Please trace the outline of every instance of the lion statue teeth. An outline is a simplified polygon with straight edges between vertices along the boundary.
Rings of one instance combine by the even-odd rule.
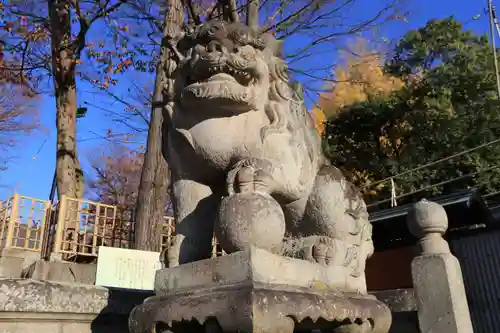
[[[257,34],[243,24],[209,21],[193,28],[174,43],[175,51],[184,57],[175,71],[174,100],[173,107],[168,114],[163,152],[172,171],[172,194],[176,223],[176,235],[168,254],[168,266],[174,266],[211,257],[211,238],[215,231],[223,249],[229,253],[254,245],[282,255],[311,261],[323,265],[342,268],[346,273],[346,289],[366,292],[364,269],[366,260],[372,253],[371,227],[365,205],[359,192],[346,180],[338,169],[328,163],[321,150],[321,140],[305,107],[300,85],[289,81],[287,65],[281,58],[281,42],[269,34]]]

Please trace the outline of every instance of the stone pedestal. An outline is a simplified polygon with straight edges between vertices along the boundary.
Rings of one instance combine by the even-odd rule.
[[[338,282],[333,268],[301,260],[274,255],[264,250],[253,248],[238,253],[160,270],[156,273],[155,286],[156,296],[150,298],[132,311],[130,318],[130,329],[132,333],[169,332],[220,332],[273,333],[277,332],[290,333],[296,330],[310,331],[314,329],[329,330],[333,332],[374,333],[387,333],[391,323],[390,310],[372,296],[346,292],[334,287]]]
[[[472,333],[473,331],[460,265],[456,257],[450,254],[437,254],[416,257],[412,264],[412,271],[415,291],[418,296],[417,301],[419,309],[420,326],[423,332],[462,333]]]
[[[436,203],[423,200],[414,205],[408,216],[408,227],[415,237],[419,238],[420,255],[413,259],[412,266],[412,275],[418,310],[419,324],[422,332],[437,333],[472,333],[473,331],[460,264],[457,258],[451,254],[449,246],[443,237],[448,227],[447,215],[443,207]]]

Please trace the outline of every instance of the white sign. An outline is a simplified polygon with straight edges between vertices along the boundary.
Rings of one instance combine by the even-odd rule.
[[[161,264],[159,260],[160,252],[155,252],[145,251],[117,248],[100,246],[98,251],[96,279],[96,285],[107,287],[142,290],[154,290],[154,282],[156,270],[161,269]]]

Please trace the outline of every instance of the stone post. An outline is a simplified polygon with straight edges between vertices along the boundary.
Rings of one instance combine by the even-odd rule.
[[[414,205],[408,214],[407,224],[412,234],[419,239],[420,254],[413,259],[411,267],[414,288],[418,309],[419,326],[422,333],[472,333],[473,331],[460,265],[456,257],[451,254],[448,242],[442,238],[448,227],[447,214],[441,205],[424,199]]]

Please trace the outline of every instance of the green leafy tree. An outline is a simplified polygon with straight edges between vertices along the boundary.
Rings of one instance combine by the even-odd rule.
[[[362,172],[367,176],[357,184],[362,187],[369,202],[385,200],[390,196],[390,186],[376,186],[377,180],[385,179],[413,169],[424,164],[468,150],[500,137],[500,102],[497,96],[492,53],[486,37],[474,35],[471,31],[464,31],[462,25],[453,18],[429,21],[424,27],[407,33],[396,46],[392,57],[387,63],[386,69],[392,75],[400,77],[405,83],[404,88],[387,97],[373,96],[362,102],[346,107],[328,121],[324,141],[326,153],[334,164],[338,165],[351,175]],[[500,173],[499,169],[500,148],[498,144],[488,146],[432,166],[408,173],[394,179],[401,202],[408,202],[424,196],[450,193],[472,187],[478,188],[485,193],[492,192],[500,187]]]

